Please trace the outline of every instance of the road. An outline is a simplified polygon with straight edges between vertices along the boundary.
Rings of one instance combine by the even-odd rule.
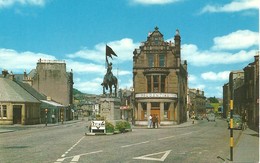
[[[229,131],[227,128],[227,123],[223,120],[217,119],[216,122],[207,122],[206,120],[198,121],[198,124],[181,127],[164,127],[157,129],[134,128],[133,131],[121,134],[98,136],[85,136],[84,134],[86,131],[85,122],[80,122],[71,124],[48,127],[43,127],[27,128],[23,130],[18,130],[14,132],[4,133],[0,133],[0,163],[6,163],[10,162],[15,163],[25,162],[40,163],[44,162],[49,163],[89,163],[104,162],[108,163],[125,162],[129,163],[158,162],[203,162],[223,162],[229,158]],[[234,130],[234,138],[238,137],[240,131]]]

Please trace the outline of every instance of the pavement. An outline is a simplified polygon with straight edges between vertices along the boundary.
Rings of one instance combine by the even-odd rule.
[[[64,121],[63,125],[61,122],[57,123],[48,123],[46,127],[46,124],[42,124],[28,125],[15,124],[13,125],[0,125],[0,134],[2,133],[13,132],[26,129],[31,128],[38,128],[55,127],[69,125],[74,123],[83,122],[83,120],[74,120],[70,121]]]
[[[227,158],[225,161],[233,163],[259,163],[259,133],[255,131],[248,128],[247,129],[243,131],[241,130],[237,138],[234,137],[235,141],[233,151],[233,161],[228,160],[231,158]],[[45,124],[29,125],[0,125],[0,135],[1,133],[12,132],[17,131],[17,128],[23,129],[30,128],[36,128],[51,127],[58,126],[67,125],[80,122],[84,122],[81,120],[74,120],[72,121],[68,121],[64,122],[64,124],[59,123],[53,124],[48,124],[46,127]],[[197,120],[193,125],[191,119],[186,122],[178,125],[168,126],[159,126],[159,128],[176,127],[187,127],[198,124]],[[143,128],[147,128],[147,126],[133,126],[133,129]]]
[[[233,150],[233,162],[238,163],[258,163],[259,161],[259,133],[255,131],[248,128],[246,130],[242,131],[241,130],[241,134],[238,139],[239,139],[238,143],[236,144]]]

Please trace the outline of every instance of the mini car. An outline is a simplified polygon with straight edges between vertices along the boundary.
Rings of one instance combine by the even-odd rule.
[[[207,116],[207,120],[210,121],[215,121],[215,114],[213,113],[209,113]]]

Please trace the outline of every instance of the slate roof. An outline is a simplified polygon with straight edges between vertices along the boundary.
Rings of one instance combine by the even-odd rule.
[[[14,81],[18,84],[29,93],[34,97],[39,100],[46,100],[47,98],[46,96],[40,93],[27,83],[24,83],[20,81]]]
[[[40,103],[40,101],[38,100],[29,93],[18,84],[15,82],[7,78],[0,77],[0,101],[3,102],[27,102],[36,103]]]

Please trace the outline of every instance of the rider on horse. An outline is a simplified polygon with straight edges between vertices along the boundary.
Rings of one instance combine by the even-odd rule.
[[[112,64],[111,61],[108,65],[107,70],[107,72],[105,76],[104,80],[107,80],[102,82],[111,82],[112,80],[113,75],[112,70]]]

